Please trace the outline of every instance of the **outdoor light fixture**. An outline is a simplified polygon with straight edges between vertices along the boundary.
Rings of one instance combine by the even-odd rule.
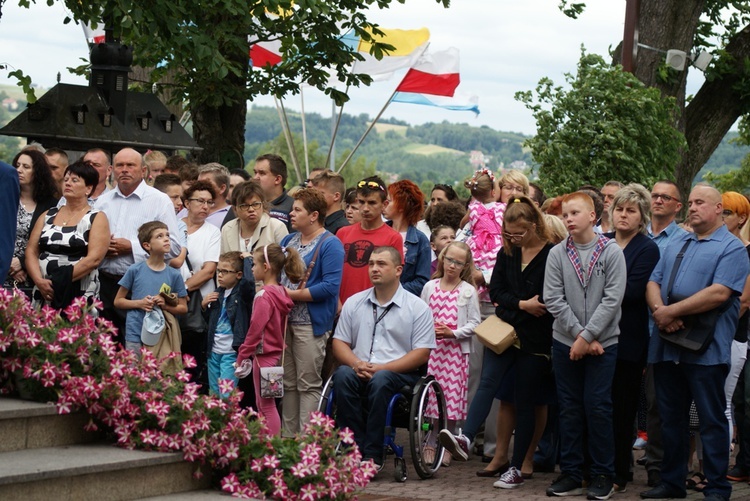
[[[145,113],[147,114],[137,116],[138,124],[139,128],[143,131],[147,131],[149,129],[150,123],[152,116],[150,112]]]
[[[687,53],[684,51],[675,49],[671,49],[666,52],[666,64],[673,69],[679,71],[684,71],[687,60]]]
[[[638,47],[666,54],[665,63],[671,68],[677,71],[683,71],[688,61],[699,70],[705,71],[712,58],[711,54],[705,51],[698,53],[688,53],[684,51],[676,49],[670,49],[666,51],[640,43],[637,43]]]
[[[709,53],[705,51],[702,51],[696,55],[691,54],[692,64],[701,71],[705,71],[708,65],[711,61],[713,56]]]
[[[72,110],[75,123],[79,125],[83,125],[85,123],[86,115],[88,112],[88,108],[86,104],[72,107]]]

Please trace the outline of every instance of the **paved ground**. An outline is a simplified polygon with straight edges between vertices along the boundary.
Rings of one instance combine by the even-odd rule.
[[[407,460],[408,480],[404,483],[398,483],[393,480],[394,466],[390,455],[385,468],[368,486],[360,497],[361,501],[390,501],[413,500],[478,501],[502,499],[531,501],[540,500],[549,500],[545,493],[546,488],[557,477],[557,473],[537,473],[520,488],[513,490],[494,489],[492,485],[496,479],[479,478],[475,475],[475,471],[485,466],[478,457],[473,457],[467,462],[462,463],[454,461],[449,468],[440,468],[433,479],[421,480],[416,474],[410,456],[407,451]],[[639,493],[647,489],[645,468],[639,466],[635,466],[635,481],[627,485],[627,492],[614,495],[612,499],[616,501],[640,500]],[[750,485],[743,483],[733,483],[734,489],[732,499],[743,500],[750,500]],[[703,499],[703,494],[689,491],[688,499]],[[401,429],[398,433],[399,444],[409,443]],[[585,497],[574,497],[570,499],[585,499]],[[636,452],[636,457],[640,456],[642,452]]]

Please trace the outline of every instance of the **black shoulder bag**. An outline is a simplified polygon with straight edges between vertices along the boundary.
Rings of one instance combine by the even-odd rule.
[[[716,324],[719,316],[727,310],[731,302],[731,298],[720,306],[705,312],[680,317],[684,325],[682,329],[672,333],[668,333],[660,330],[659,335],[665,342],[692,353],[701,354],[707,350],[713,339]],[[687,298],[672,293],[674,282],[686,250],[693,240],[689,238],[677,255],[675,261],[668,284],[667,295],[667,304],[674,304]]]

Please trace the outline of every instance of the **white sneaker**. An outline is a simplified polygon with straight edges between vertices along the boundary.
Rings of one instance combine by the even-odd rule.
[[[493,487],[498,488],[509,489],[513,489],[518,487],[524,484],[524,480],[522,476],[521,472],[514,467],[510,467],[505,473],[503,473],[498,481],[494,482]]]

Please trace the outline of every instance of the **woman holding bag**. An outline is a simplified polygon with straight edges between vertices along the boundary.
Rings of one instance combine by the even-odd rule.
[[[524,484],[521,469],[528,450],[533,446],[536,417],[537,396],[552,384],[551,375],[552,316],[548,313],[541,297],[547,257],[552,247],[543,215],[528,197],[510,199],[504,215],[503,236],[503,249],[499,252],[490,283],[490,298],[497,304],[496,315],[514,327],[518,338],[518,344],[509,348],[499,355],[485,349],[480,385],[469,409],[466,425],[462,435],[455,436],[446,430],[440,432],[441,443],[452,453],[454,458],[466,460],[470,444],[488,414],[494,397],[512,368],[516,370],[516,379],[514,391],[517,418],[513,456],[509,465],[496,455],[486,469],[486,477],[503,473],[495,487],[514,488]]]
[[[281,245],[295,249],[302,258],[307,269],[303,281],[295,285],[284,273],[281,280],[295,304],[290,313],[286,340],[287,348],[284,363],[284,394],[282,404],[282,428],[284,436],[291,436],[302,431],[309,419],[309,415],[316,410],[322,388],[321,370],[325,356],[326,343],[332,329],[337,307],[344,255],[343,243],[324,228],[327,204],[324,195],[314,188],[305,188],[295,193],[293,207],[290,216],[292,228],[298,230],[283,239]]]

